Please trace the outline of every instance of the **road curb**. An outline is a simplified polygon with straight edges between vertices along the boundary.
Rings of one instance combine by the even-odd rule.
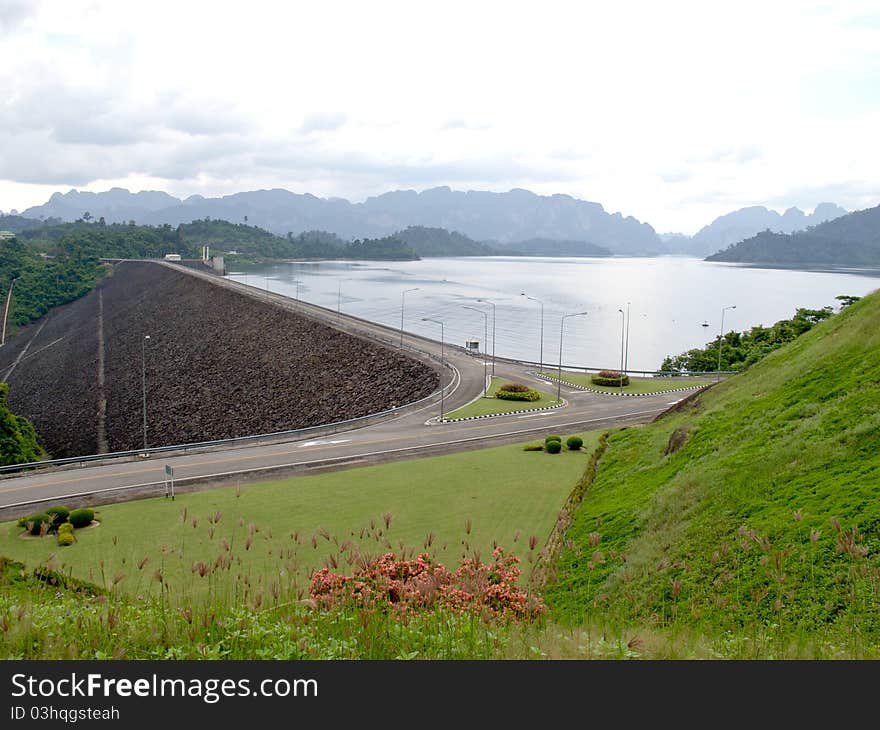
[[[641,393],[618,393],[599,390],[576,384],[550,376],[546,376],[532,372],[528,372],[533,376],[569,387],[581,391],[616,397],[642,397],[655,396],[667,393],[674,393],[678,392],[699,390],[710,386],[712,383],[702,385]]]
[[[525,413],[534,413],[553,410],[561,408],[567,405],[567,402],[563,400],[560,404],[538,408],[518,410],[492,414],[487,414],[449,419],[445,418],[439,423],[451,423],[475,420],[494,418]]]

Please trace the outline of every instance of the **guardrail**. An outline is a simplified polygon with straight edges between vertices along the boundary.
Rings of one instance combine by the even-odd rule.
[[[311,436],[328,435],[369,425],[374,422],[385,420],[399,413],[416,409],[421,405],[438,401],[442,390],[444,397],[460,380],[460,375],[456,367],[446,361],[445,365],[452,371],[452,379],[443,388],[415,401],[383,411],[351,419],[297,429],[207,441],[114,452],[0,466],[0,474],[16,472],[50,466],[85,465],[129,457],[146,457],[153,454],[174,453],[185,453],[220,446],[254,445],[263,442],[291,441]]]

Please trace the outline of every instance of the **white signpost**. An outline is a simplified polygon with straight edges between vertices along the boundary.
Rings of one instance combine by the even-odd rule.
[[[172,501],[174,500],[174,484],[173,469],[171,465],[165,464],[165,495],[166,499],[170,494]]]

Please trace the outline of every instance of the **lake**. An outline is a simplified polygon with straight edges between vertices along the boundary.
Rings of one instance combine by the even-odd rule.
[[[563,364],[580,367],[619,369],[622,351],[628,370],[658,370],[664,357],[704,345],[717,337],[724,309],[724,331],[742,330],[792,317],[798,307],[817,309],[829,305],[838,311],[837,295],[862,296],[880,287],[880,272],[829,272],[760,268],[674,256],[657,257],[563,258],[501,257],[434,258],[404,262],[347,261],[293,262],[229,271],[229,278],[399,329],[403,310],[403,330],[440,340],[441,326],[422,317],[442,322],[444,340],[464,347],[466,340],[478,340],[480,351],[493,352],[493,306],[497,319],[494,328],[494,349],[498,356],[537,361],[542,350],[540,300],[543,304],[543,362],[555,365],[559,361],[562,315],[587,311],[586,315],[565,318],[562,334]],[[627,307],[629,311],[628,344],[625,337]],[[486,311],[485,316],[467,306]]]

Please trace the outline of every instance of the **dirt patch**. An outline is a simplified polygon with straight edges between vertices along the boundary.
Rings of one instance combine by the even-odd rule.
[[[296,314],[156,264],[125,261],[87,297],[58,309],[33,343],[32,350],[61,336],[64,340],[21,360],[10,378],[9,407],[33,421],[47,451],[57,458],[97,453],[99,389],[98,292],[103,296],[103,312],[105,421],[108,447],[113,452],[143,447],[143,394],[146,389],[147,439],[148,447],[206,441],[307,427],[368,415],[427,396],[439,386],[439,375],[434,369],[397,351],[345,333]],[[13,340],[0,356],[0,367],[21,349]],[[15,339],[29,336],[24,330]],[[143,389],[142,365],[147,387]]]
[[[684,446],[688,439],[689,435],[689,430],[685,427],[678,427],[671,434],[663,455],[668,455],[674,453]]]

